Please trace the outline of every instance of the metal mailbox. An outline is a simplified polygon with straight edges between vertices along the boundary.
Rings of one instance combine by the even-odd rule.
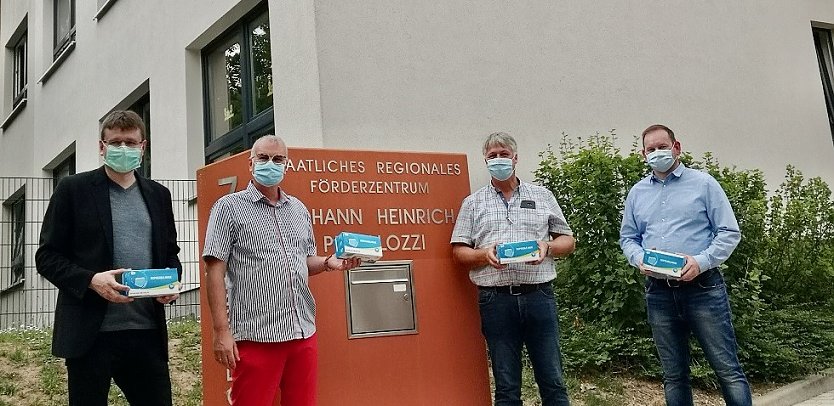
[[[412,279],[412,261],[379,261],[360,266],[345,273],[348,328],[349,338],[373,337],[377,336],[417,334],[416,311]]]

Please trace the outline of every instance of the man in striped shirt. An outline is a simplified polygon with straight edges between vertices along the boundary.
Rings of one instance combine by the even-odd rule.
[[[315,319],[315,302],[308,285],[308,277],[325,271],[344,271],[360,265],[360,259],[341,260],[332,256],[317,256],[310,215],[304,204],[280,189],[288,157],[287,147],[280,137],[269,135],[256,140],[251,151],[249,169],[253,177],[246,189],[220,198],[211,210],[203,254],[206,265],[206,285],[213,324],[213,347],[216,361],[232,371],[231,400],[234,405],[272,405],[278,389],[282,390],[282,405],[316,405],[317,349]]]
[[[516,176],[517,152],[516,141],[506,133],[501,132],[489,135],[483,146],[484,159],[491,176],[491,183],[470,195],[463,202],[451,239],[454,259],[468,270],[471,281],[479,287],[479,302],[482,330],[488,346],[495,382],[495,405],[521,405],[521,364],[522,346],[526,345],[543,405],[568,405],[569,401],[562,372],[556,301],[551,284],[556,275],[553,257],[562,257],[574,252],[575,241],[561,209],[552,193],[543,187],[520,181]],[[501,265],[496,255],[496,245],[501,242],[537,240],[542,257],[537,261]]]

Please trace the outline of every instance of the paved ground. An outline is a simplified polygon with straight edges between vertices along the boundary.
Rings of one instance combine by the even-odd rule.
[[[830,391],[822,394],[818,396],[797,404],[794,406],[834,406],[834,391]]]

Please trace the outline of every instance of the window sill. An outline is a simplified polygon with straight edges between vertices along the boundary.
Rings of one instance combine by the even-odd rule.
[[[76,41],[74,39],[66,48],[54,61],[50,66],[44,73],[38,81],[38,83],[42,84],[46,82],[49,77],[53,74],[68,57],[71,52],[75,49],[76,45]]]
[[[10,293],[23,287],[25,280],[25,278],[21,278],[21,279],[0,290],[0,295],[4,295]]]
[[[116,1],[117,0],[108,0],[103,4],[101,6],[96,13],[93,18],[94,21],[99,21],[103,16],[111,7]]]
[[[2,123],[0,123],[0,130],[1,128],[4,132],[27,104],[27,98],[22,98],[19,102],[12,110],[8,116],[4,119]]]

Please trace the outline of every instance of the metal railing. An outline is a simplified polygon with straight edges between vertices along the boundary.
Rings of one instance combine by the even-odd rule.
[[[36,272],[34,259],[38,244],[42,221],[54,187],[54,179],[48,178],[0,177],[0,330],[24,327],[51,327],[58,289]],[[200,317],[199,278],[199,253],[196,214],[196,182],[192,180],[156,180],[171,191],[174,217],[178,234],[178,243],[181,249],[179,257],[183,265],[183,289],[180,299],[166,310],[167,318]],[[22,202],[25,214],[20,218],[18,207]]]

